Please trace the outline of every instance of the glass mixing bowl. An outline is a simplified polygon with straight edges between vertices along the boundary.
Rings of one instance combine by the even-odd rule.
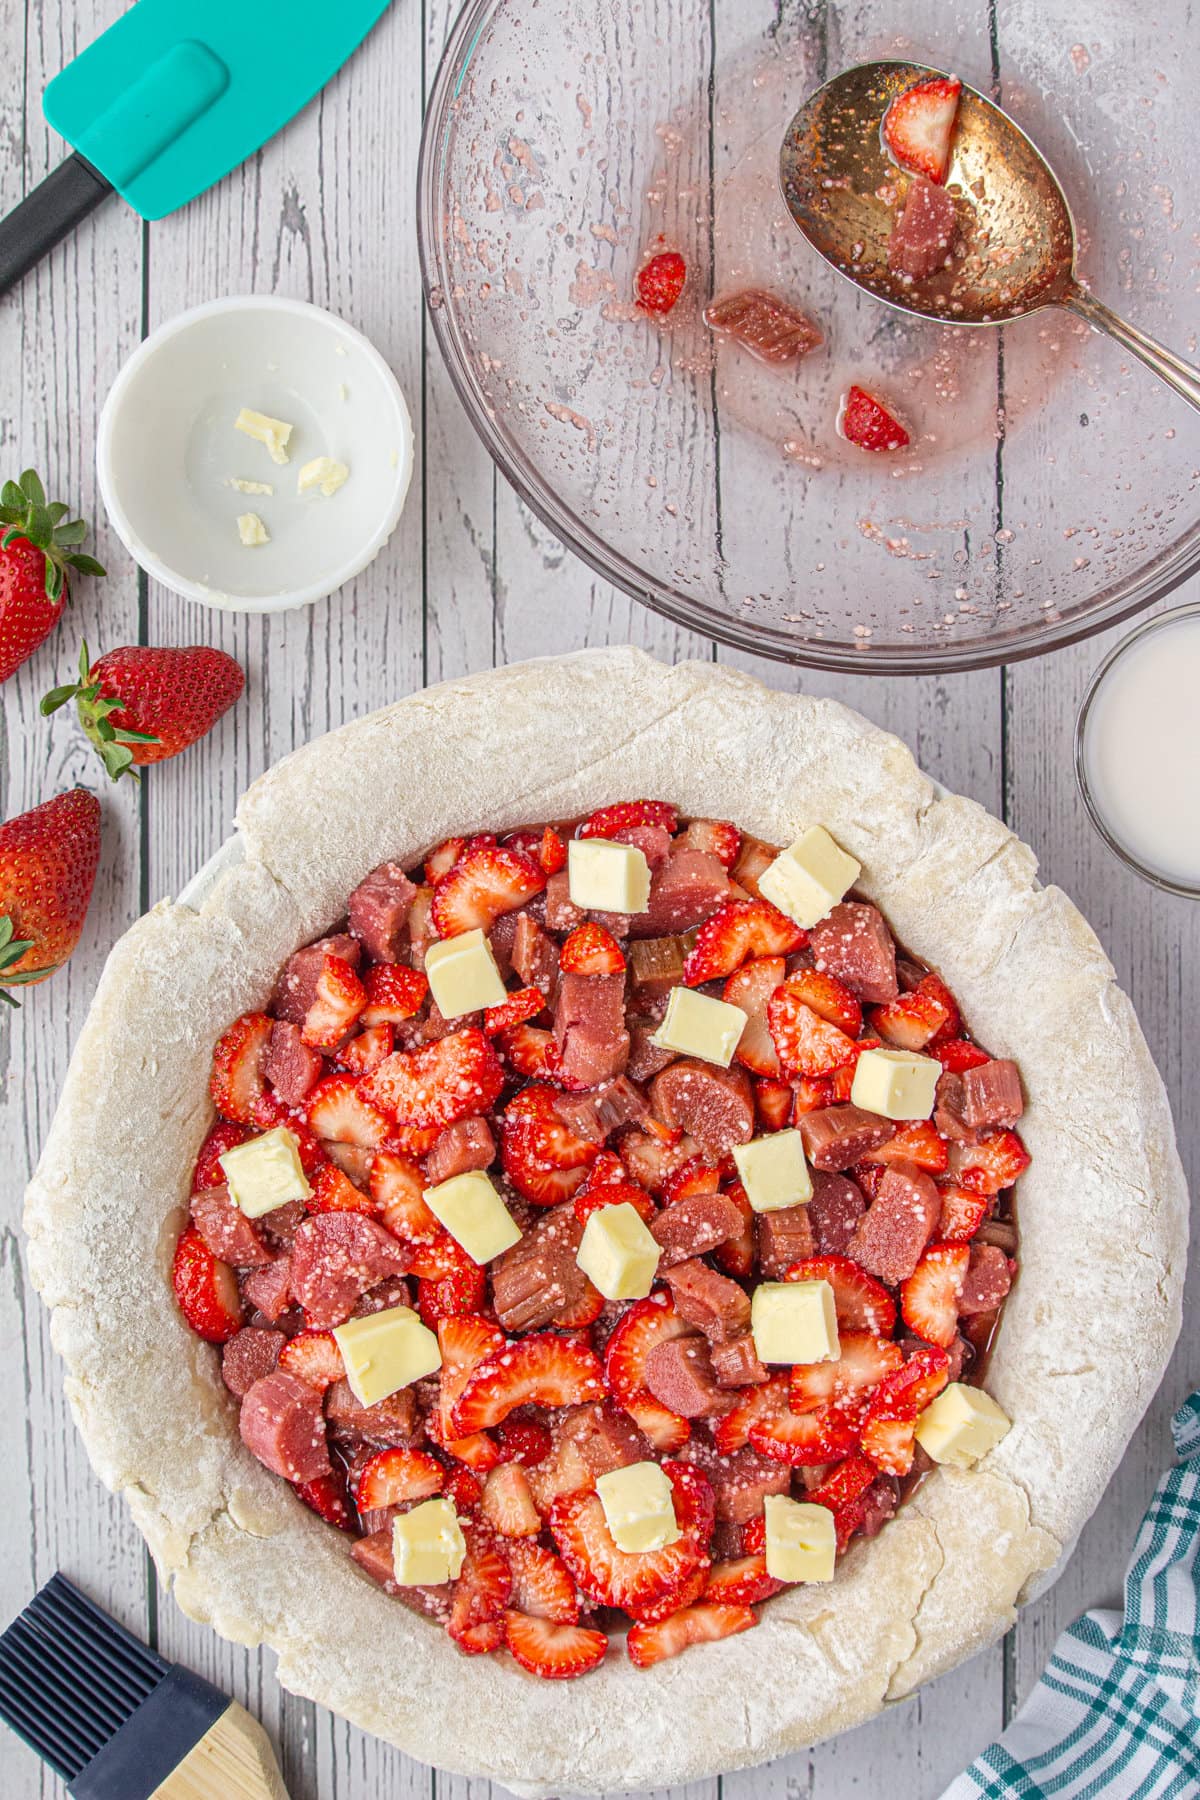
[[[837,68],[878,56],[949,67],[999,99],[1054,163],[1081,228],[1080,271],[1100,295],[1181,353],[1194,356],[1199,239],[1184,215],[1195,154],[1187,8],[1133,15],[1126,0],[817,0],[786,7],[760,0],[469,0],[450,36],[428,107],[419,173],[421,257],[434,330],[471,420],[521,498],[594,569],[681,625],[778,659],[858,671],[915,672],[984,666],[1044,651],[1095,632],[1151,603],[1200,566],[1200,418],[1111,343],[1052,309],[1001,328],[957,329],[906,317],[859,293],[804,244],[785,211],[776,180],[780,139],[803,97]],[[799,304],[822,328],[824,345],[791,368],[769,367],[709,333],[701,314],[711,296],[762,285]],[[889,399],[913,433],[907,452],[871,456],[843,442],[836,427],[840,399],[852,381]],[[631,306],[637,268],[662,243],[685,254],[689,284],[663,327]]]

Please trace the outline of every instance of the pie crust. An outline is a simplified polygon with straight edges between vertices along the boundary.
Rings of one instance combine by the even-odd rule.
[[[289,755],[247,791],[220,872],[194,904],[160,903],[115,945],[74,1053],[64,1092],[26,1203],[30,1273],[50,1308],[72,1408],[96,1471],[129,1505],[181,1607],[231,1640],[275,1649],[281,1681],[432,1765],[495,1779],[528,1795],[669,1786],[776,1757],[861,1722],[993,1641],[1060,1561],[1098,1501],[1159,1381],[1180,1326],[1188,1199],[1164,1091],[1129,1003],[1092,931],[1061,891],[1039,886],[1033,853],[975,802],[940,791],[900,742],[834,701],[772,692],[734,670],[697,662],[669,668],[627,647],[520,664],[423,691]],[[1021,1266],[985,1382],[1014,1428],[975,1470],[937,1469],[874,1541],[854,1543],[831,1586],[793,1588],[763,1607],[759,1628],[640,1673],[616,1653],[584,1682],[550,1685],[524,1673],[507,1657],[464,1659],[444,1632],[388,1597],[353,1565],[340,1536],[313,1515],[243,1447],[216,1353],[189,1330],[174,1303],[168,1269],[188,1200],[188,1173],[212,1117],[207,1085],[213,1043],[232,1018],[264,1004],[285,957],[332,926],[358,880],[387,857],[408,866],[448,834],[503,829],[647,794],[782,843],[818,820],[863,864],[862,890],[880,904],[900,942],[942,971],[982,1043],[1019,1063],[1030,1102],[1020,1128],[1034,1159],[1020,1182]]]

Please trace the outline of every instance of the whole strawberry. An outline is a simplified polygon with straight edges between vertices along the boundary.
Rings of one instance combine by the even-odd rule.
[[[68,959],[78,942],[89,905],[100,854],[100,807],[95,795],[77,787],[0,826],[0,1001],[14,1007],[17,1003],[6,990],[11,986],[30,985],[46,979]]]
[[[44,697],[40,708],[47,716],[74,698],[83,728],[99,752],[109,775],[114,779],[141,766],[168,759],[203,737],[242,694],[246,677],[234,657],[208,646],[169,648],[130,646],[113,649],[91,665],[86,642],[81,649],[78,682],[55,689]]]
[[[76,548],[85,540],[89,525],[82,519],[67,519],[68,507],[61,502],[47,503],[42,482],[33,470],[24,471],[17,482],[7,481],[0,490],[0,623],[0,681],[6,680],[38,647],[58,621],[68,598],[67,568],[95,576],[106,573],[99,563]]]

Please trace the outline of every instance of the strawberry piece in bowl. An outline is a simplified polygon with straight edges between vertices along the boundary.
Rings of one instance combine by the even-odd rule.
[[[962,91],[962,83],[958,78],[935,76],[917,83],[892,101],[883,117],[882,136],[886,149],[901,167],[936,184],[943,184],[948,176],[952,155],[953,140]]]

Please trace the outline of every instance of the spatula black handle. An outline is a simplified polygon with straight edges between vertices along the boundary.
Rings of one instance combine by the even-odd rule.
[[[40,260],[64,238],[112,191],[111,185],[99,171],[76,152],[59,165],[0,222],[0,294],[6,293]]]

